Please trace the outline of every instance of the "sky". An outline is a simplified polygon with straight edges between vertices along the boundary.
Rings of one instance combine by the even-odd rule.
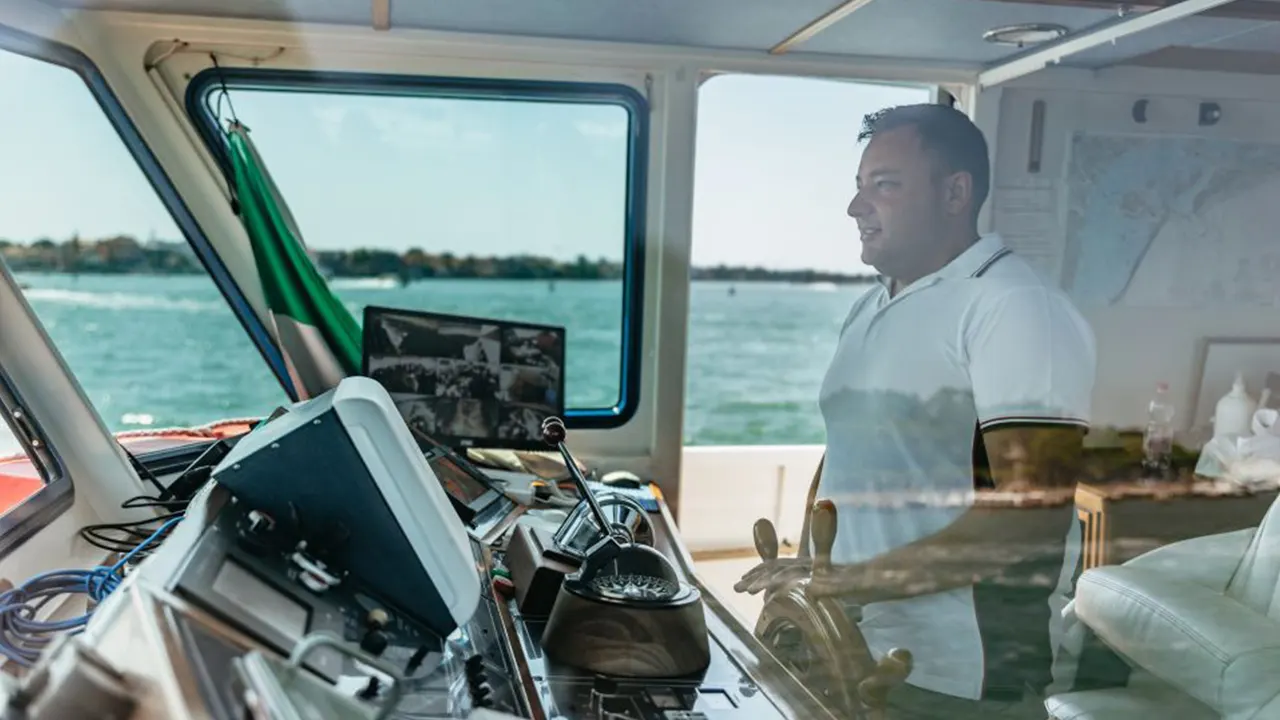
[[[536,254],[567,261],[580,254],[616,260],[622,255],[628,114],[621,106],[233,91],[231,101],[288,201],[309,247],[323,250],[362,247],[485,255]],[[855,138],[863,115],[886,106],[927,100],[927,89],[824,80],[754,76],[718,76],[700,89],[694,200],[693,263],[861,273],[856,228],[846,212],[862,150]],[[81,80],[69,70],[0,50],[0,115],[6,119],[0,149],[6,171],[0,175],[0,238],[27,242],[44,236],[60,241],[76,233],[87,240],[121,233],[143,238],[181,239],[175,225]]]

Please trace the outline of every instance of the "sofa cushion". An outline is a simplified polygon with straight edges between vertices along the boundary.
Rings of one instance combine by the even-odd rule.
[[[1129,687],[1077,692],[1051,696],[1045,703],[1046,710],[1052,720],[1153,720],[1171,718],[1179,720],[1218,720],[1220,716],[1206,706],[1167,686],[1152,684]]]
[[[1098,567],[1085,572],[1080,578],[1075,605],[1076,614],[1110,647],[1136,665],[1229,718],[1250,718],[1280,692],[1280,624],[1231,598],[1194,583],[1184,582],[1138,567]]]
[[[1274,502],[1255,532],[1252,541],[1244,553],[1227,589],[1227,595],[1258,611],[1280,621],[1280,502]]]
[[[1199,584],[1221,593],[1225,591],[1240,567],[1242,558],[1251,547],[1255,536],[1255,527],[1241,530],[1187,539],[1159,547],[1126,562],[1124,566],[1159,572],[1168,577]]]

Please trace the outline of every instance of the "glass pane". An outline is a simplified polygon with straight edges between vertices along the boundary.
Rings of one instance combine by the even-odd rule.
[[[856,118],[886,105],[928,101],[928,88],[791,77],[722,75],[706,81],[699,90],[692,256],[694,279],[691,288],[685,416],[686,445],[786,445],[823,443],[824,429],[818,406],[818,389],[835,347],[840,327],[854,301],[869,288],[874,271],[858,259],[856,230],[845,213],[862,149],[856,141]]]
[[[0,108],[6,119],[6,132],[0,135],[0,153],[10,171],[0,174],[0,195],[6,198],[0,221],[3,258],[24,286],[27,299],[106,425],[114,431],[196,425],[230,417],[263,416],[288,398],[186,242],[146,178],[83,81],[70,69],[0,50]]]
[[[1012,253],[1000,236],[979,231],[979,213],[992,192],[988,142],[968,116],[930,100],[930,90],[814,79],[724,76],[704,84],[699,97],[694,266],[691,325],[684,483],[681,489],[682,532],[738,540],[738,547],[699,560],[699,568],[797,678],[831,703],[839,716],[861,716],[875,693],[860,697],[859,682],[876,671],[891,687],[887,717],[1045,717],[1043,699],[1059,674],[1065,606],[1081,556],[1081,536],[1073,505],[1091,421],[1097,349],[1090,319],[1044,275],[1031,246]],[[1023,241],[1009,220],[1008,243]]]
[[[499,101],[432,97],[396,97],[316,92],[233,90],[234,105],[284,196],[320,269],[331,276],[331,286],[358,319],[368,304],[563,326],[567,336],[566,407],[572,409],[610,408],[619,403],[623,332],[623,271],[628,184],[629,114],[623,106],[566,102]]]

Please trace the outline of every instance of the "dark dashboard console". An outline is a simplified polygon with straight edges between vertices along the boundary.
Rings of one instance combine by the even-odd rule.
[[[374,704],[383,700],[393,679],[371,666],[374,660],[395,669],[404,682],[399,709],[415,713],[393,717],[464,717],[473,707],[489,707],[524,718],[527,706],[510,678],[515,675],[491,593],[486,587],[476,611],[464,626],[443,638],[358,582],[317,582],[315,561],[296,549],[297,537],[263,521],[261,513],[230,497],[220,507],[176,576],[171,590],[284,658],[305,638],[320,633],[337,639],[360,652],[353,657],[330,646],[309,653],[301,664],[342,695]],[[210,707],[226,710],[216,716],[228,720],[243,718],[243,698],[236,698],[233,662],[251,649],[180,618],[174,620],[191,655],[200,659],[202,693]],[[473,543],[470,548],[474,562],[483,562],[482,548]]]
[[[541,720],[694,720],[734,717],[760,719],[825,716],[819,705],[699,588],[668,553],[679,541],[662,513],[651,514],[628,496],[592,493],[564,444],[565,426],[554,416],[543,423],[544,440],[564,455],[582,500],[554,533],[518,524],[523,509],[476,477],[451,477],[440,456],[425,456],[382,387],[365,378],[349,378],[328,394],[300,404],[247,436],[214,472],[217,492],[205,494],[200,532],[182,556],[165,589],[200,613],[166,608],[173,633],[193,668],[209,717],[243,719],[255,702],[289,709],[269,717],[383,718],[475,718],[478,710]],[[495,528],[514,526],[510,544],[492,537]],[[514,593],[501,592],[496,578],[509,573]]]

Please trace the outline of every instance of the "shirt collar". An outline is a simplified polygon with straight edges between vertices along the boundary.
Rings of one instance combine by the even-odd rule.
[[[981,274],[995,261],[1010,252],[998,234],[993,233],[982,236],[948,264],[931,274],[921,278],[911,285],[920,285],[939,280],[943,280],[975,277]],[[887,290],[891,290],[892,280],[883,274],[877,274],[877,281]]]
[[[977,276],[984,272],[993,262],[1009,252],[998,234],[989,234],[982,237],[935,274],[944,279],[957,279]]]

